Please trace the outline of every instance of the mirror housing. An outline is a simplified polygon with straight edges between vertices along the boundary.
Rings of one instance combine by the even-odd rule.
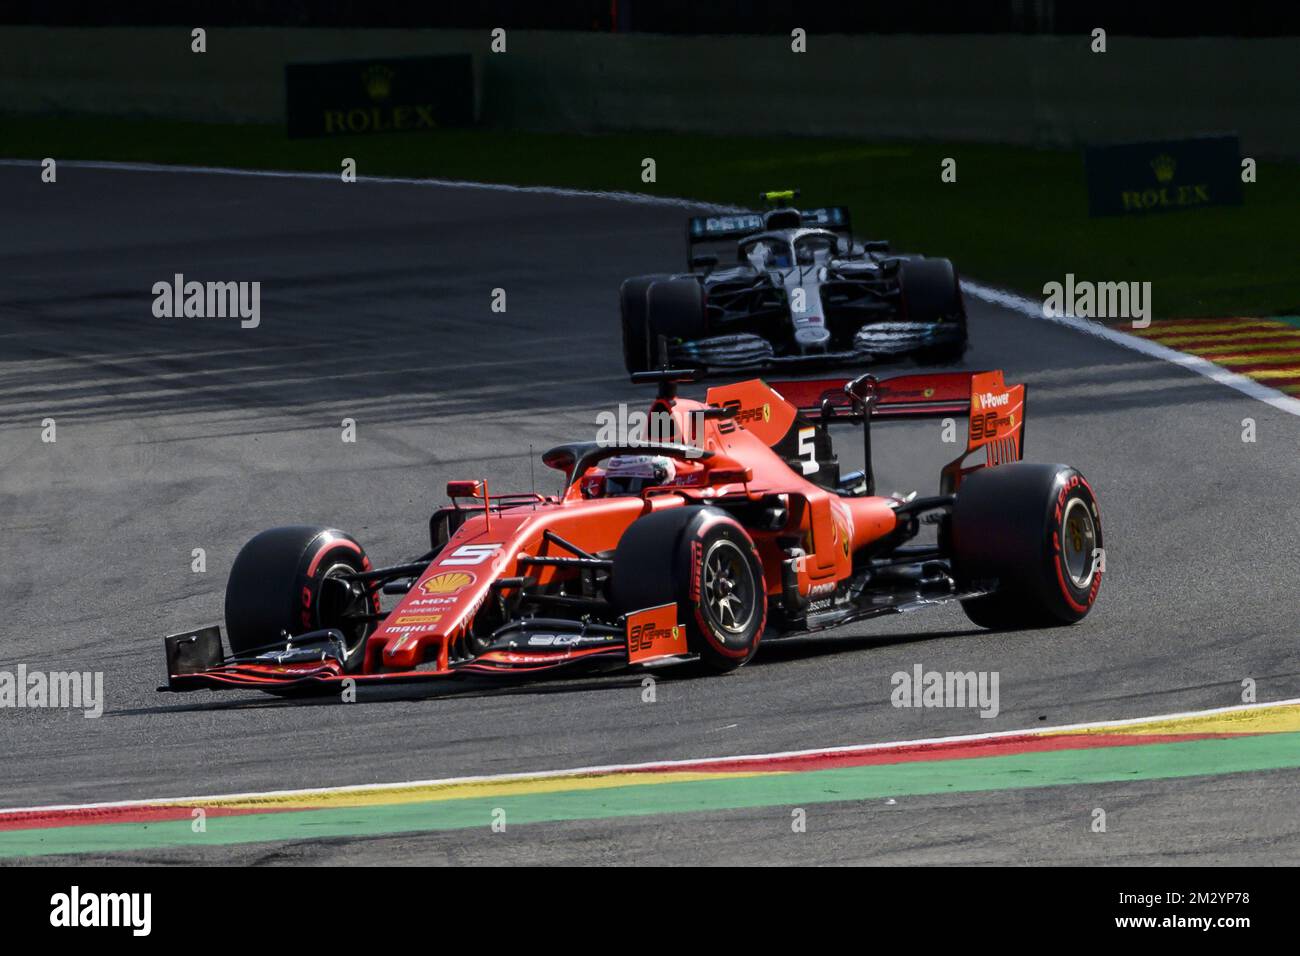
[[[449,498],[483,498],[483,482],[479,480],[462,480],[460,481],[449,481],[446,486],[446,493]]]
[[[845,384],[844,392],[850,399],[854,408],[859,411],[866,412],[875,401],[878,395],[877,388],[878,381],[872,373],[866,373]]]

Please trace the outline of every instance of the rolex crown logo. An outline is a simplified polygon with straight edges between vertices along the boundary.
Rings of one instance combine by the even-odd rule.
[[[368,67],[362,74],[363,83],[368,94],[372,100],[379,101],[387,99],[391,93],[394,72],[390,68],[380,65]]]
[[[1176,162],[1173,158],[1166,154],[1160,154],[1151,161],[1151,166],[1159,183],[1169,183],[1174,177],[1176,166]]]

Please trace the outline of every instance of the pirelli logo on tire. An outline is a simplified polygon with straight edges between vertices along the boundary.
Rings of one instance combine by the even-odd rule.
[[[678,622],[677,605],[673,603],[636,612],[627,616],[626,623],[628,658],[631,665],[659,658],[683,655],[687,653],[688,648],[685,630]]]

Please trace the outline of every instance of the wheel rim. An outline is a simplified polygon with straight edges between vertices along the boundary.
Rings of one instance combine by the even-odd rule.
[[[1062,520],[1062,554],[1066,571],[1074,585],[1081,590],[1088,590],[1095,573],[1093,554],[1096,547],[1096,527],[1088,504],[1080,498],[1072,498],[1068,505]]]
[[[373,613],[372,602],[363,584],[346,579],[358,573],[355,568],[345,563],[336,563],[327,569],[322,579],[318,594],[318,626],[323,629],[336,628],[344,635],[346,648],[349,655],[362,644],[369,630],[369,623],[355,618]]]
[[[753,620],[755,613],[755,583],[752,568],[746,555],[733,541],[721,539],[711,545],[703,560],[701,603],[711,625],[724,642],[742,642]]]

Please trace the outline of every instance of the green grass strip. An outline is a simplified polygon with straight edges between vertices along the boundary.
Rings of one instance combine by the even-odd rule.
[[[768,775],[511,796],[211,817],[205,833],[192,833],[190,820],[143,824],[108,824],[0,832],[0,857],[105,853],[161,848],[366,837],[391,834],[480,828],[488,832],[496,810],[504,811],[507,828],[533,823],[704,812],[743,808],[790,807],[838,801],[874,801],[886,798],[1187,777],[1300,767],[1300,732],[1180,742],[1025,753],[1006,756],[892,764]]]

